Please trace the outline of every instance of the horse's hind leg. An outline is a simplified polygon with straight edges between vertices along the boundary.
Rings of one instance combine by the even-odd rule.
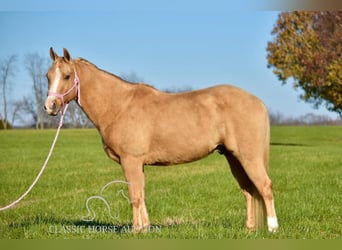
[[[140,160],[133,158],[126,158],[121,161],[122,168],[128,183],[128,188],[130,200],[133,212],[133,231],[136,232],[147,230],[150,224],[145,203],[144,183],[145,181],[144,179],[143,166]]]
[[[262,197],[265,204],[267,214],[267,218],[268,230],[271,232],[276,232],[278,229],[278,223],[275,209],[274,205],[274,201],[272,189],[272,183],[262,162],[256,161],[249,162],[243,163],[244,169],[249,178],[253,183]]]
[[[241,188],[246,200],[246,226],[248,230],[254,231],[256,228],[256,222],[255,213],[253,205],[253,195],[256,191],[255,187],[248,177],[239,161],[232,153],[225,149],[224,150],[224,154],[228,161],[233,175],[237,181],[240,187]]]
[[[267,218],[268,230],[271,232],[277,231],[278,225],[274,204],[271,181],[268,176],[264,164],[257,161],[246,161],[242,164],[240,160],[232,153],[227,150],[224,153],[229,162],[233,176],[236,178],[246,198],[247,208],[246,225],[248,229],[253,230],[262,227],[265,221],[265,209],[267,214]]]

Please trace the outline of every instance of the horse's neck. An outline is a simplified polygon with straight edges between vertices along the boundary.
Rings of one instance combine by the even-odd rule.
[[[134,86],[125,82],[121,79],[99,69],[92,65],[82,62],[78,62],[76,68],[78,76],[80,80],[80,106],[97,128],[101,129],[100,126],[107,126],[114,121],[115,117],[117,117],[118,113],[122,112],[130,98]],[[110,116],[113,119],[109,119]]]

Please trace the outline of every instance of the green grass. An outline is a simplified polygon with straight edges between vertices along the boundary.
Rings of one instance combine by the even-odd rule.
[[[203,160],[188,164],[168,167],[145,167],[147,204],[152,227],[149,233],[134,234],[130,232],[131,220],[131,208],[119,191],[123,189],[126,194],[126,184],[112,184],[101,194],[110,204],[113,217],[118,215],[118,219],[111,219],[103,202],[95,199],[89,202],[97,217],[91,222],[83,221],[87,214],[86,201],[89,197],[100,194],[101,187],[113,180],[124,180],[120,166],[108,159],[102,149],[100,138],[96,130],[62,130],[54,152],[45,172],[31,193],[13,209],[0,212],[0,239],[18,238],[51,239],[61,238],[76,239],[88,238],[93,239],[171,238],[212,239],[228,238],[239,239],[270,238],[275,239],[342,239],[342,209],[341,205],[342,175],[342,127],[272,127],[270,176],[273,181],[276,205],[280,226],[279,232],[273,235],[267,232],[247,233],[244,227],[245,211],[244,198],[231,174],[225,159],[217,154],[213,154]],[[22,194],[32,182],[42,166],[56,131],[50,130],[39,131],[33,130],[0,131],[0,206],[4,206]]]

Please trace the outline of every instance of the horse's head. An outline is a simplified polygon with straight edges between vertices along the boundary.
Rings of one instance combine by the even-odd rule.
[[[64,48],[64,56],[60,57],[56,54],[52,48],[50,48],[50,56],[53,62],[53,63],[48,72],[47,75],[49,85],[48,86],[48,96],[45,102],[44,108],[49,115],[56,115],[63,106],[67,103],[74,99],[78,98],[79,90],[79,80],[76,73],[74,64],[68,51]]]

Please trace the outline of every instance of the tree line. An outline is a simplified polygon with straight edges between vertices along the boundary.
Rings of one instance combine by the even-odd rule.
[[[336,126],[336,125],[340,126],[342,125],[342,121],[340,117],[336,118],[331,118],[330,116],[326,115],[318,115],[313,113],[309,113],[295,117],[286,115],[280,112],[275,112],[271,110],[269,113],[270,120],[270,124],[273,125],[279,125],[300,126],[312,126],[310,125],[319,126]]]
[[[12,55],[0,60],[1,94],[0,129],[7,129],[17,122],[24,124],[23,126],[38,129],[51,128],[55,128],[58,122],[59,117],[52,117],[47,115],[43,108],[44,103],[47,91],[47,82],[46,73],[49,67],[50,60],[41,56],[37,53],[30,53],[24,56],[23,66],[27,72],[32,85],[32,95],[20,97],[20,99],[11,99],[9,93],[19,66],[17,55]],[[311,113],[296,117],[287,116],[279,112],[276,112],[270,109],[270,121],[272,125],[342,125],[341,119],[334,119],[326,115],[316,115]],[[75,102],[71,102],[65,117],[64,127],[83,128],[92,127],[94,126]],[[120,74],[120,77],[131,82],[143,82],[143,78],[138,75],[134,72]],[[175,93],[191,91],[191,87],[188,86],[184,88],[169,88],[162,90],[171,93]]]

